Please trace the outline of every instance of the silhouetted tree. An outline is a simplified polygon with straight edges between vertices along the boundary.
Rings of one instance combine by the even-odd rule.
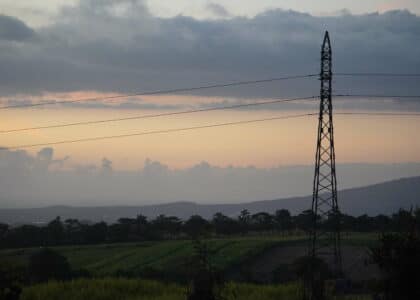
[[[47,245],[59,245],[63,243],[64,239],[64,226],[62,222],[60,217],[59,216],[49,223],[48,224],[46,228],[47,236]]]
[[[136,233],[139,238],[143,238],[144,239],[146,235],[150,225],[146,216],[139,214],[138,216],[137,214],[135,221],[136,229]]]
[[[355,226],[356,222],[356,218],[354,216],[350,216],[345,214],[342,214],[340,218],[341,229],[343,232],[348,231],[354,231]]]
[[[108,228],[107,224],[105,222],[101,222],[88,226],[84,226],[84,238],[87,243],[91,244],[91,243],[95,244],[99,243],[103,243],[107,240]]]
[[[420,208],[416,208],[416,211],[415,209],[413,216],[414,214],[415,224],[415,230],[417,235],[419,235],[420,233]]]
[[[2,248],[6,247],[6,235],[8,234],[9,230],[9,225],[0,223],[0,248]]]
[[[295,217],[295,223],[298,228],[308,232],[309,231],[312,229],[314,219],[314,215],[312,212],[312,210],[306,210],[304,211]]]
[[[335,212],[331,212],[329,213],[328,213],[326,219],[325,217],[323,221],[321,224],[324,229],[328,231],[334,231],[337,227],[341,229],[341,221],[342,215],[340,212],[334,213]]]
[[[109,239],[113,242],[119,242],[130,241],[130,231],[132,231],[133,226],[135,226],[132,219],[124,218],[118,220],[118,222],[109,226]]]
[[[177,217],[172,216],[158,215],[152,222],[153,230],[158,233],[159,233],[159,236],[163,237],[167,235],[173,236],[179,233],[181,229],[182,221]]]
[[[65,237],[66,243],[71,244],[80,244],[86,242],[83,238],[83,225],[76,219],[67,219],[64,221]]]
[[[386,299],[420,299],[420,248],[420,240],[419,236],[413,232],[407,233],[389,233],[385,234],[381,237],[379,246],[371,248],[371,257],[374,263],[378,265],[385,277],[384,288]]]
[[[66,258],[57,252],[51,249],[47,248],[43,248],[30,256],[29,262],[29,268],[28,266],[29,273],[33,282],[40,282],[47,281],[53,279],[58,280],[62,280],[69,279],[71,275],[70,267],[68,262]]]
[[[239,216],[238,217],[239,224],[240,226],[241,232],[247,232],[249,229],[250,224],[251,216],[250,212],[246,209],[245,209],[241,211]]]
[[[193,238],[198,238],[199,236],[206,235],[210,230],[210,226],[209,222],[200,216],[198,215],[193,215],[185,222],[183,228],[185,232]]]
[[[219,212],[219,213],[214,214],[213,218],[212,219],[212,224],[216,234],[220,234],[227,235],[234,234],[240,232],[240,226],[238,222],[233,219],[226,216]]]
[[[275,213],[274,219],[278,229],[282,231],[284,231],[291,230],[293,225],[292,218],[290,212],[286,209],[279,209],[281,210],[277,210]]]
[[[412,210],[410,211],[400,209],[398,212],[392,215],[392,221],[394,224],[394,229],[395,229],[400,232],[407,232],[412,230],[412,229],[414,218]]]
[[[30,225],[23,225],[12,229],[6,237],[7,241],[6,242],[9,247],[21,247],[40,246],[45,244],[46,236],[45,231],[41,227]]]
[[[355,228],[354,229],[359,232],[368,232],[373,230],[374,226],[372,218],[365,214],[356,218]]]
[[[375,226],[375,231],[384,232],[389,231],[391,228],[391,223],[392,225],[391,219],[387,216],[381,214],[373,218],[374,228]]]
[[[269,214],[265,212],[258,212],[260,213],[253,214],[251,217],[251,223],[254,229],[258,231],[265,231],[272,230],[274,222],[273,221],[273,217]]]
[[[4,224],[0,224],[0,247],[19,247],[50,246],[78,244],[95,244],[107,242],[128,242],[172,238],[176,238],[185,234],[195,237],[209,233],[213,233],[221,235],[228,235],[240,233],[244,234],[251,231],[286,231],[294,228],[306,231],[311,230],[313,223],[313,217],[311,209],[304,211],[296,216],[291,216],[289,211],[284,209],[278,210],[274,215],[264,212],[257,213],[252,215],[245,208],[235,220],[221,213],[216,213],[210,222],[197,215],[191,217],[183,223],[178,217],[161,215],[149,221],[145,216],[139,215],[135,218],[121,218],[116,223],[109,225],[104,222],[89,224],[82,223],[75,219],[68,219],[63,222],[57,217],[45,226],[24,225],[16,227],[10,227]],[[391,217],[383,215],[373,217],[366,215],[355,217],[343,214],[340,215],[342,231],[371,232],[404,232],[414,227],[420,232],[420,208],[413,211],[401,210]],[[331,229],[335,224],[330,217],[319,223],[326,229]]]

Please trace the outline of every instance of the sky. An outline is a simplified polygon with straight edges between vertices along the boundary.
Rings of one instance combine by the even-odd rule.
[[[261,0],[257,1],[249,0],[214,0],[210,1],[206,0],[174,0],[170,1],[152,0],[147,0],[146,4],[153,15],[166,18],[173,17],[179,15],[190,16],[198,19],[221,18],[229,18],[237,16],[243,16],[252,17],[267,10],[279,8],[279,9],[292,10],[308,13],[315,15],[336,15],[346,12],[357,14],[381,12],[397,9],[406,9],[416,14],[420,14],[420,3],[415,0],[372,0],[368,1],[360,0],[324,0],[320,1],[306,0],[293,1],[289,0]],[[78,4],[80,0],[33,0],[29,1],[1,0],[0,3],[3,14],[14,16],[23,20],[29,25],[37,27],[44,26],[53,22],[55,18],[59,13],[63,6],[73,6]],[[102,1],[96,1],[97,4]]]
[[[22,1],[0,0],[0,101],[3,106],[94,98],[153,91],[286,76],[319,73],[320,47],[325,29],[331,33],[334,73],[356,72],[415,73],[420,69],[420,1],[281,1],[197,0],[149,1],[138,0]],[[16,149],[24,145],[188,127],[317,112],[317,100],[308,100],[262,106],[138,120],[5,133],[1,131],[60,124],[129,117],[281,99],[316,96],[319,92],[319,82],[316,77],[260,84],[154,96],[134,96],[113,100],[0,110],[0,146],[7,148],[0,151],[0,188],[7,183],[8,195],[3,195],[1,206],[33,206],[60,203],[97,204],[100,199],[112,204],[112,197],[105,197],[98,186],[111,186],[123,199],[120,204],[163,202],[181,200],[204,202],[270,199],[310,193],[315,149],[317,118],[309,117],[193,131],[89,142]],[[415,138],[420,124],[420,117],[349,116],[336,114],[335,120],[337,163],[353,171],[345,172],[343,188],[364,185],[405,176],[420,175],[414,167],[420,162],[420,140]],[[333,94],[420,95],[419,78],[357,78],[334,76]],[[335,112],[420,112],[420,99],[395,97],[379,99],[334,97]],[[214,181],[202,195],[197,192],[185,193],[193,174],[205,186],[210,170]],[[298,168],[305,183],[295,188],[277,190],[276,182],[288,183],[284,187],[293,185],[288,171]],[[240,178],[232,191],[224,183],[226,176]],[[156,179],[146,171],[151,165],[166,174]],[[75,183],[59,201],[57,195],[69,182]],[[93,190],[86,190],[85,183],[96,179]],[[132,185],[118,185],[127,175]],[[356,175],[360,166],[368,166],[364,170],[365,176]],[[143,181],[142,191],[137,191],[137,180]],[[114,176],[104,178],[104,170]],[[276,175],[263,184],[273,171]],[[159,192],[156,185],[168,188]]]

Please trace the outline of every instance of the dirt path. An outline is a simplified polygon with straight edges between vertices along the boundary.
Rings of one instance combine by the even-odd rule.
[[[233,279],[246,280],[263,283],[273,282],[279,280],[284,281],[289,280],[293,280],[294,274],[291,274],[290,267],[294,260],[306,254],[308,249],[303,246],[289,246],[279,245],[268,250],[240,266],[229,272],[229,277]],[[378,278],[379,274],[378,270],[376,266],[364,264],[368,257],[368,251],[366,247],[354,246],[342,246],[343,269],[347,277],[353,280],[364,280]]]

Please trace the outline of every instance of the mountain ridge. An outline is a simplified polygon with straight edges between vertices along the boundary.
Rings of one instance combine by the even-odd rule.
[[[290,210],[292,214],[296,214],[311,207],[312,196],[295,197],[267,200],[260,200],[246,203],[214,204],[200,204],[193,202],[183,201],[168,203],[143,205],[93,206],[87,207],[62,205],[32,208],[0,209],[0,222],[11,223],[45,223],[60,215],[63,219],[72,218],[94,222],[103,221],[112,223],[123,217],[134,217],[139,213],[151,218],[160,214],[173,215],[185,219],[192,215],[197,214],[209,219],[215,212],[221,212],[230,216],[237,216],[242,209],[247,209],[252,213],[264,211],[271,213],[278,209],[284,208]],[[363,215],[392,214],[400,208],[408,209],[415,206],[420,206],[420,176],[399,179],[371,185],[339,191],[338,196],[340,208],[343,213],[354,215]]]

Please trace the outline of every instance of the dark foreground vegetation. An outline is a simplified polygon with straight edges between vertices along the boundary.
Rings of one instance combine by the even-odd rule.
[[[292,217],[286,210],[280,210],[273,215],[262,213],[251,215],[244,210],[236,220],[217,213],[212,220],[205,220],[196,215],[185,221],[170,217],[160,216],[150,221],[141,216],[134,219],[122,219],[114,224],[84,224],[75,220],[62,220],[57,218],[44,227],[28,226],[13,227],[2,226],[2,248],[0,252],[0,299],[153,299],[158,300],[181,299],[191,300],[256,299],[302,299],[304,278],[308,260],[304,256],[311,215],[307,212]],[[341,286],[331,280],[327,264],[320,262],[325,282],[325,299],[420,299],[419,289],[420,249],[420,209],[415,211],[400,211],[391,216],[357,217],[343,216],[343,244],[345,255],[345,273],[352,280]],[[373,265],[378,271],[369,279],[357,276],[371,272],[362,265]],[[353,271],[355,260],[359,260],[359,266]],[[19,241],[18,235],[24,246],[11,241]],[[327,219],[323,226],[329,226]]]
[[[108,278],[104,279],[81,279],[69,282],[50,282],[46,284],[38,285],[25,289],[21,297],[22,300],[48,299],[51,300],[72,300],[76,299],[87,300],[120,300],[124,299],[137,300],[186,300],[189,293],[189,289],[186,285],[160,283],[156,281],[125,279]],[[296,300],[300,300],[299,293],[299,286],[296,284],[276,285],[266,285],[264,286],[246,283],[229,283],[224,286],[220,292],[221,296],[226,300],[276,300],[281,299]],[[356,298],[362,300],[369,298]]]
[[[254,233],[279,232],[286,235],[306,232],[310,230],[313,218],[312,212],[308,210],[293,217],[288,210],[281,209],[272,214],[262,212],[251,215],[247,210],[243,210],[237,218],[232,218],[217,212],[210,221],[195,215],[184,221],[174,216],[159,215],[155,219],[149,220],[143,215],[139,215],[135,218],[120,218],[117,223],[109,224],[102,222],[91,224],[74,219],[62,220],[59,216],[45,226],[25,225],[14,227],[4,224],[0,224],[0,248],[16,248],[41,246],[82,245],[162,240],[194,238],[201,236],[228,236],[243,235]],[[373,217],[365,215],[355,217],[343,214],[341,218],[341,228],[343,232],[403,232],[410,229],[411,224],[415,223],[420,224],[420,208],[413,212],[401,210],[391,216],[380,215]],[[331,225],[329,221],[325,220],[322,225],[328,229]]]

